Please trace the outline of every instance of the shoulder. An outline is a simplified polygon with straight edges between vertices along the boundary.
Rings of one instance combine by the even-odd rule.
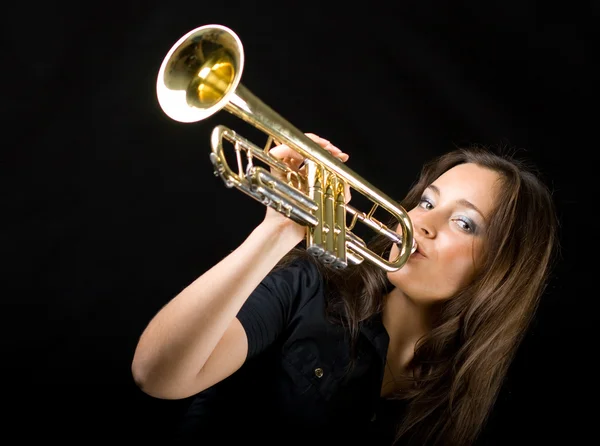
[[[273,269],[260,283],[247,300],[240,311],[240,315],[259,313],[262,320],[268,320],[278,324],[289,322],[294,315],[309,303],[318,300],[322,301],[324,296],[324,278],[315,260],[303,255],[288,256]]]
[[[299,291],[307,291],[313,289],[320,288],[324,281],[324,277],[320,268],[317,264],[317,261],[307,255],[298,255],[284,260],[273,269],[263,282],[266,286],[278,284],[279,285],[286,285],[295,288]]]
[[[251,294],[238,312],[237,317],[246,332],[249,345],[248,357],[253,357],[264,350],[276,341],[278,337],[294,326],[298,325],[299,321],[310,319],[313,315],[322,313],[325,297],[323,279],[317,266],[311,259],[299,257],[290,259],[276,266],[261,282]]]

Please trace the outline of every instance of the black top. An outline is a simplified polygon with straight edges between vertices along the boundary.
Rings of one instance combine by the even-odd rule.
[[[179,430],[179,438],[202,444],[202,440],[213,439],[224,444],[238,444],[242,442],[277,444],[349,444],[390,445],[395,431],[393,424],[402,409],[402,404],[379,398],[389,339],[379,314],[362,325],[354,367],[349,370],[350,348],[344,327],[328,320],[325,313],[326,288],[319,270],[310,260],[296,259],[293,263],[270,273],[249,297],[237,315],[248,336],[248,357],[242,368],[228,378],[195,396]]]

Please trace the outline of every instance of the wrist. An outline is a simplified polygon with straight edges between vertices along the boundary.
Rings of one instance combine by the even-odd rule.
[[[303,240],[306,229],[300,225],[288,219],[269,219],[267,218],[258,225],[253,232],[257,233],[258,236],[263,238],[273,247],[278,246],[286,253]]]

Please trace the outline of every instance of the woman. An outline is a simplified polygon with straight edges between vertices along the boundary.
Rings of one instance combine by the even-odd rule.
[[[366,262],[341,271],[326,268],[297,246],[304,238],[304,228],[268,207],[264,219],[237,249],[199,277],[159,311],[142,334],[132,364],[133,377],[143,391],[158,398],[173,399],[195,397],[180,432],[198,440],[214,435],[226,443],[256,439],[263,442],[329,444],[424,444],[467,445],[475,441],[491,411],[511,361],[535,311],[546,284],[557,243],[557,222],[551,194],[541,180],[521,162],[480,148],[454,150],[425,165],[419,178],[402,203],[409,211],[418,248],[403,268],[388,274]],[[398,249],[385,239],[376,237],[369,246],[376,252],[395,258]],[[270,151],[296,169],[302,160],[283,144]],[[349,157],[323,138],[307,135],[343,162]]]

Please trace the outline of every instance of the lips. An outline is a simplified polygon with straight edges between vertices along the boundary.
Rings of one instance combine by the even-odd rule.
[[[423,249],[421,244],[417,242],[416,247],[417,245],[417,248],[415,252],[412,254],[418,254],[422,256],[423,257],[427,257],[427,255],[425,251]]]

